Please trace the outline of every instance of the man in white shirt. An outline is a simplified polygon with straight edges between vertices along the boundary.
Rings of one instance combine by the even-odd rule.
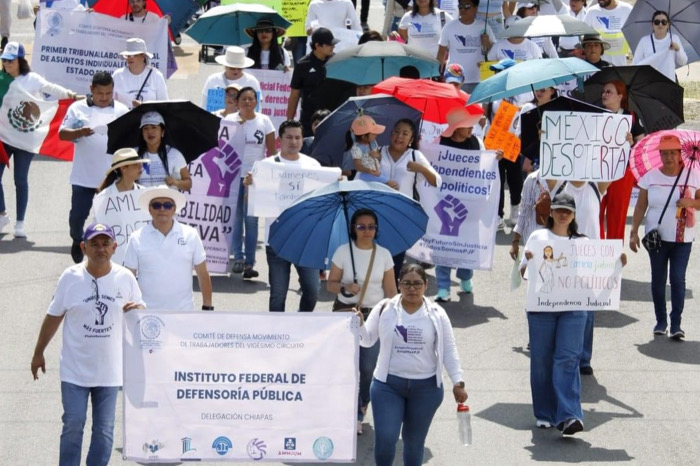
[[[128,0],[128,4],[132,11],[122,16],[122,20],[123,19],[138,23],[156,23],[160,18],[156,14],[148,12],[146,9],[146,4],[147,0]]]
[[[584,22],[598,31],[602,39],[611,45],[610,49],[607,52],[608,61],[614,66],[622,66],[626,65],[626,56],[629,50],[629,47],[622,32],[622,28],[632,10],[632,6],[620,0],[599,0],[597,5],[590,6],[587,11]]]
[[[182,193],[164,185],[149,189],[140,197],[139,204],[142,209],[148,210],[152,218],[151,223],[134,232],[129,239],[123,264],[136,275],[146,303],[149,309],[169,311],[194,311],[194,299],[192,285],[192,270],[195,269],[203,301],[202,310],[213,310],[212,301],[212,286],[206,263],[206,256],[203,244],[195,229],[174,219],[176,213],[185,206],[186,198]]]
[[[202,91],[202,107],[210,111],[217,110],[216,108],[208,108],[207,104],[210,90],[217,90],[224,95],[226,87],[232,84],[237,84],[242,87],[250,87],[254,88],[258,95],[258,103],[263,101],[260,84],[256,77],[244,71],[244,69],[253,66],[255,62],[246,56],[246,53],[242,47],[232,46],[226,49],[225,55],[218,56],[214,59],[220,64],[226,67],[224,72],[216,73],[209,76]]]
[[[459,18],[448,22],[442,30],[440,38],[437,59],[441,64],[445,64],[449,52],[449,64],[454,63],[460,64],[464,71],[465,83],[461,89],[470,94],[480,80],[479,63],[486,60],[486,56],[496,39],[490,27],[482,20],[475,20],[479,0],[459,0],[458,6],[459,12]]]
[[[111,157],[107,152],[107,124],[126,113],[127,107],[113,98],[114,81],[108,72],[101,71],[94,74],[90,88],[91,94],[87,99],[74,102],[69,108],[59,130],[59,139],[74,142],[74,158],[70,178],[72,187],[71,208],[69,216],[70,235],[72,239],[71,255],[75,263],[83,261],[83,254],[80,246],[84,226],[92,205],[92,200],[111,163]]]
[[[287,120],[280,125],[279,134],[280,152],[276,155],[268,158],[258,163],[282,163],[302,167],[317,168],[321,166],[319,162],[312,158],[299,152],[303,144],[302,123],[295,120]],[[286,298],[289,286],[291,266],[290,262],[278,256],[268,244],[270,226],[277,218],[267,218],[266,223],[265,234],[266,252],[269,271],[270,296],[269,307],[271,312],[284,312]],[[317,301],[319,286],[319,269],[295,265],[299,278],[302,293],[299,308],[299,312],[313,312]],[[252,174],[250,173],[244,178],[244,186],[250,186],[254,182]]]
[[[64,320],[60,366],[61,395],[64,412],[62,417],[63,428],[60,440],[59,465],[80,465],[83,430],[86,419],[88,398],[92,398],[92,434],[86,464],[95,465],[108,465],[112,450],[116,403],[119,389],[122,384],[122,313],[137,308],[143,309],[144,305],[137,282],[129,271],[110,260],[117,246],[113,230],[108,226],[100,223],[91,225],[86,229],[81,247],[88,262],[74,265],[65,270],[60,278],[40,331],[31,363],[32,376],[37,380],[39,370],[46,373],[44,351]]]
[[[361,31],[362,27],[353,4],[350,0],[313,0],[309,3],[305,26],[307,31],[307,35],[311,35],[314,30],[319,27],[323,27],[331,29],[336,28],[346,28],[354,30]]]

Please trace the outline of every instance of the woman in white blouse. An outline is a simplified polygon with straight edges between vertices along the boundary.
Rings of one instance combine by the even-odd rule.
[[[649,36],[645,36],[641,38],[634,53],[633,64],[636,65],[649,64],[673,81],[678,81],[675,73],[675,69],[686,64],[688,59],[681,42],[670,33],[670,20],[667,13],[663,11],[656,11],[653,15],[651,23],[653,31]]]

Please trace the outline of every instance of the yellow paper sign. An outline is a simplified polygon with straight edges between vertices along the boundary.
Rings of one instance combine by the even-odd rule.
[[[292,23],[286,34],[289,37],[297,37],[306,36],[306,31],[305,24],[308,7],[310,0],[282,0],[281,13],[283,17]]]
[[[499,108],[494,117],[489,130],[484,141],[486,149],[493,150],[502,150],[504,154],[504,158],[514,162],[518,158],[521,148],[521,141],[517,136],[509,131],[513,121],[520,109],[515,105],[505,101],[501,101]]]

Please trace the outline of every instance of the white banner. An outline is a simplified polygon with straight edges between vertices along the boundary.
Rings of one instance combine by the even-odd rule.
[[[132,233],[151,222],[151,216],[148,210],[144,210],[139,207],[139,199],[146,189],[140,189],[114,193],[108,196],[104,191],[96,196],[93,201],[94,221],[111,226],[114,232],[117,245],[116,251],[112,258],[113,262],[122,265],[128,240]]]
[[[621,240],[564,240],[553,241],[536,241],[528,242],[528,248],[534,255],[527,265],[528,291],[526,310],[531,311],[619,310],[622,265],[620,259],[623,249]]]
[[[282,122],[288,119],[286,117],[288,99],[291,89],[290,82],[291,84],[292,71],[287,72],[276,70],[268,70],[246,69],[246,72],[256,77],[260,83],[262,96],[259,104],[260,112],[268,116],[272,122],[276,132]],[[299,109],[297,109],[297,113],[294,119],[298,119]]]
[[[483,270],[492,270],[494,247],[498,221],[498,206],[500,183],[497,160],[494,151],[467,151],[434,144],[421,144],[421,150],[433,167],[442,176],[442,185],[437,189],[419,184],[420,202],[429,219],[426,233],[406,254],[421,261],[445,266]]]
[[[582,181],[613,181],[623,177],[629,160],[630,148],[626,135],[631,132],[632,116],[609,113],[563,112],[545,111],[542,117],[540,152],[540,171],[542,179],[552,179]]]
[[[354,462],[356,455],[356,422],[359,357],[358,321],[354,315],[346,313],[291,313],[275,315],[268,313],[184,312],[154,313],[145,310],[126,312],[124,335],[124,456],[127,460],[152,462],[219,461]]]
[[[265,160],[255,163],[252,170],[253,182],[248,191],[248,207],[250,215],[261,217],[276,218],[288,207],[302,195],[337,181],[341,175],[341,168],[314,168],[302,167],[281,163],[276,163]]]
[[[139,23],[128,21],[94,12],[57,10],[42,8],[38,13],[31,67],[33,71],[37,72],[49,81],[60,85],[79,93],[88,94],[93,74],[98,71],[106,71],[110,72],[127,65],[119,53],[125,50],[127,38],[140,37],[146,42],[148,51],[155,55],[149,62],[167,77],[167,51],[168,43],[167,20],[162,19],[157,23],[150,23],[145,27]]]
[[[192,187],[189,193],[185,193],[187,198],[187,204],[179,213],[178,220],[194,227],[198,230],[204,245],[208,271],[214,273],[227,273],[228,269],[229,253],[240,185],[240,170],[245,146],[244,135],[240,125],[233,121],[221,120],[218,146],[211,149],[189,164],[188,168],[192,181]]]

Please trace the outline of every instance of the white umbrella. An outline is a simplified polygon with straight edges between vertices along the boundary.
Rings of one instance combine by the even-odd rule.
[[[541,16],[532,16],[519,20],[505,30],[500,36],[502,38],[517,37],[574,36],[578,36],[590,34],[598,34],[598,32],[590,26],[583,22],[567,15],[543,15]]]

